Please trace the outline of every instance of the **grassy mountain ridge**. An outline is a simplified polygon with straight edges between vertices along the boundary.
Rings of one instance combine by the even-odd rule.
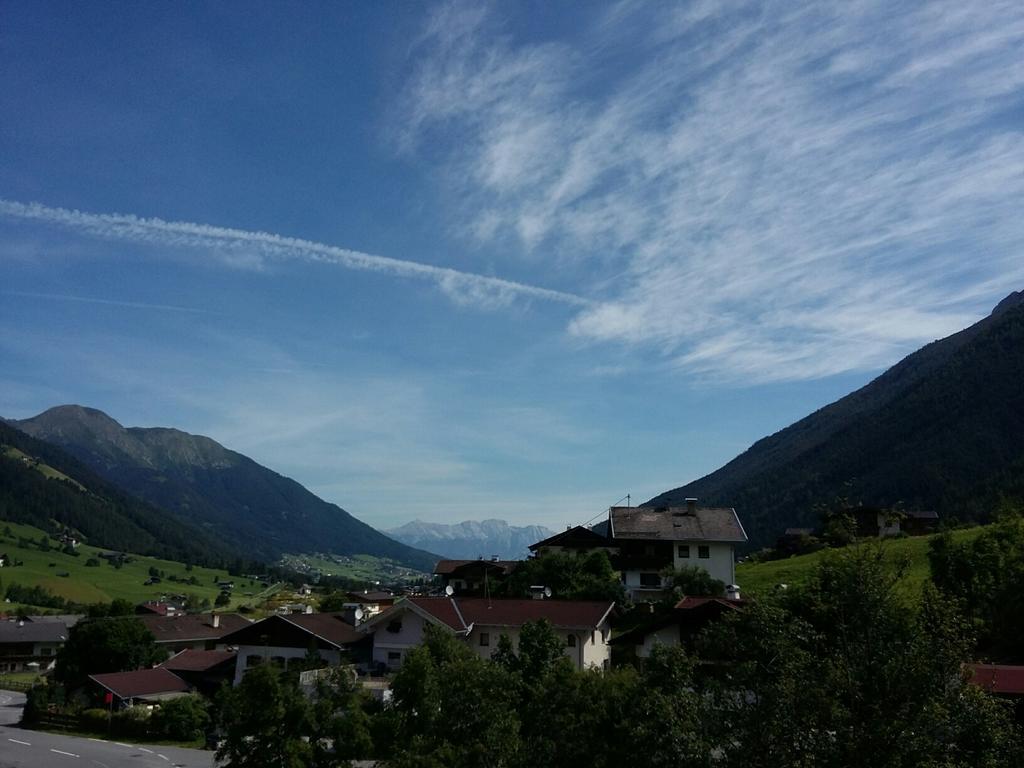
[[[239,556],[239,551],[213,540],[202,532],[145,502],[132,497],[98,475],[80,461],[58,447],[32,437],[6,423],[0,424],[0,501],[0,519],[51,530],[52,519],[79,532],[95,544],[109,548],[197,563],[222,563]]]
[[[117,486],[208,531],[212,535],[270,562],[287,553],[326,551],[341,554],[368,554],[389,558],[421,570],[432,570],[435,556],[394,541],[333,504],[323,501],[292,479],[284,477],[209,438],[169,428],[125,428],[103,412],[75,405],[54,407],[33,418],[12,422],[20,429],[65,448]]]
[[[1000,303],[990,316],[963,331],[921,348],[857,391],[762,440],[718,470],[698,480],[649,500],[648,505],[675,504],[692,495],[709,504],[724,504],[736,507],[755,546],[769,543],[786,526],[817,524],[815,505],[832,502],[837,496],[848,494],[852,503],[886,506],[901,503],[908,508],[936,509],[942,516],[984,521],[1002,498],[1024,499],[1024,375],[1024,292],[1016,292]]]

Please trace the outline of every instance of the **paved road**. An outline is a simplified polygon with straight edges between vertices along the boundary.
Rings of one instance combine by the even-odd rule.
[[[213,764],[213,752],[169,747],[133,745],[116,742],[59,735],[45,732],[19,729],[14,725],[19,721],[25,695],[7,691],[0,691],[0,768],[134,768],[211,768]]]

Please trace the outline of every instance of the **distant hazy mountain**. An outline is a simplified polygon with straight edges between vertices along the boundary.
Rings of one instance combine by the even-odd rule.
[[[30,419],[8,422],[36,438],[59,445],[123,490],[202,527],[215,537],[260,558],[272,560],[284,553],[330,552],[338,554],[368,554],[391,558],[408,566],[430,571],[436,558],[385,536],[335,505],[325,502],[300,485],[207,438],[168,428],[125,428],[101,411],[76,405],[58,406]]]
[[[990,316],[963,331],[923,347],[862,388],[761,441],[718,470],[694,482],[652,498],[647,505],[673,505],[692,495],[703,503],[735,506],[754,545],[765,545],[786,527],[817,523],[814,506],[848,494],[851,502],[882,506],[903,503],[907,509],[935,509],[944,517],[984,520],[1002,499],[1024,504],[1024,292],[1015,292],[999,303]]]
[[[529,555],[528,546],[552,535],[553,531],[541,526],[512,527],[505,520],[489,519],[481,521],[467,521],[450,525],[424,522],[417,520],[387,531],[388,535],[411,546],[429,550],[453,559],[470,559],[482,556],[488,558],[496,555],[502,559],[520,559]]]

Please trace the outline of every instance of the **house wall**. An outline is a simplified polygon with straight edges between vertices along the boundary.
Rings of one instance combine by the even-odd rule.
[[[555,633],[562,641],[564,654],[578,670],[591,667],[605,668],[610,659],[610,650],[608,643],[610,636],[610,629],[606,621],[600,630],[582,630],[554,629]],[[518,651],[520,632],[519,627],[492,627],[476,625],[466,639],[470,648],[482,658],[489,659],[497,648],[501,636],[506,634],[512,642],[513,649]],[[489,642],[488,646],[482,646],[480,642],[482,633],[488,634]],[[569,645],[569,635],[576,637],[575,647]]]
[[[646,658],[650,656],[654,648],[658,646],[672,647],[680,645],[680,631],[677,625],[673,624],[659,629],[646,635],[642,644],[636,646],[636,652],[639,657]]]
[[[274,663],[274,659],[284,658],[285,668],[292,659],[304,659],[309,652],[309,648],[301,648],[274,646],[263,646],[239,645],[238,650],[233,685],[237,686],[248,669],[257,666],[251,662],[250,657],[256,657],[260,659],[260,664],[267,663]],[[341,655],[339,651],[321,649],[317,652],[328,664],[333,666],[341,664]]]
[[[385,620],[373,630],[373,650],[372,657],[374,664],[382,664],[394,669],[401,665],[407,652],[422,643],[425,625],[425,621],[417,614],[409,610],[404,610],[396,619],[401,621],[401,629],[397,632],[392,632],[387,629],[392,622]],[[397,659],[393,654],[398,654]]]
[[[697,566],[709,572],[711,576],[727,585],[735,583],[735,568],[734,545],[729,543],[698,541],[680,541],[674,542],[673,551],[673,566],[677,569],[683,566]],[[698,546],[709,546],[709,558],[705,559],[698,558]],[[689,558],[684,558],[679,557],[679,545],[689,546]]]

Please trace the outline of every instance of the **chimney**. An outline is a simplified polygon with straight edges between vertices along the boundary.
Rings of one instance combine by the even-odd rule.
[[[741,599],[739,585],[731,584],[726,587],[726,595],[727,599],[733,600],[737,600],[737,601]]]
[[[687,514],[695,515],[697,510],[697,498],[687,498],[685,499]]]
[[[214,612],[212,615],[212,627],[216,629],[220,627],[220,616]]]
[[[493,556],[492,554],[491,561],[494,562],[499,562],[499,555],[495,554]]]

